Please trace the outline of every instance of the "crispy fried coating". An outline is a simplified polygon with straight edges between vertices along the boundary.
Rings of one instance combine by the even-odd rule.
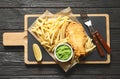
[[[87,35],[82,25],[83,24],[79,24],[75,22],[72,22],[67,26],[66,31],[66,36],[68,39],[68,43],[71,45],[74,50],[75,55],[78,56],[85,55],[85,44],[87,40]]]

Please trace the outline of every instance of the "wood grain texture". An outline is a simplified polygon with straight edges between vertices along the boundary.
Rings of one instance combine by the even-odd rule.
[[[38,78],[45,79],[68,79],[66,78],[73,79],[120,79],[120,61],[120,37],[120,18],[119,20],[120,14],[120,4],[119,6],[120,0],[51,0],[53,1],[45,0],[0,0],[0,79],[40,79]],[[19,31],[23,31],[24,21],[24,17],[22,17],[26,14],[37,14],[42,13],[47,9],[53,12],[54,13],[58,11],[63,9],[69,6],[71,6],[73,10],[74,13],[79,13],[80,10],[83,9],[87,11],[89,13],[108,13],[110,16],[110,26],[111,40],[112,56],[111,63],[108,65],[77,65],[67,73],[63,72],[61,68],[57,65],[26,65],[24,64],[24,60],[23,47],[4,47],[2,44],[2,35],[4,32]]]
[[[28,76],[30,77],[26,76],[7,76],[3,78],[8,79],[8,78],[11,79],[69,79],[67,78],[71,79],[75,79],[73,78],[78,79],[119,79],[120,77],[118,76],[98,76],[84,75],[85,76],[81,75],[72,75],[71,77],[65,76],[61,76],[63,75],[59,76],[51,75],[47,76],[43,76],[39,75],[41,76]],[[3,76],[0,77],[1,79],[2,77]]]
[[[24,28],[24,15],[27,14],[39,14],[43,13],[46,9],[42,8],[21,8],[23,9],[19,8],[12,8],[14,9],[9,8],[7,9],[0,9],[0,17],[3,19],[0,19],[0,30],[23,30]],[[73,12],[73,13],[78,14],[81,12],[79,11],[83,9],[85,10],[89,13],[92,14],[96,14],[94,13],[98,14],[97,13],[101,14],[102,13],[106,13],[110,15],[110,28],[120,28],[119,18],[117,17],[120,17],[120,8],[72,8]],[[54,13],[59,11],[60,10],[64,9],[62,8],[46,8],[49,10]],[[5,16],[7,17],[2,17]]]
[[[53,7],[57,8],[62,7],[66,7],[70,6],[71,7],[83,7],[81,8],[90,7],[90,8],[97,7],[102,7],[100,8],[109,7],[120,7],[119,3],[120,1],[118,0],[112,1],[114,0],[105,0],[107,1],[101,0],[91,0],[93,1],[89,0],[51,0],[53,1],[49,0],[1,0],[0,5],[0,7],[40,7],[44,8]]]

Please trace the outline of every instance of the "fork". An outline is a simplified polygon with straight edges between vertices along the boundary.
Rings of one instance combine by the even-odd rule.
[[[111,50],[110,48],[105,41],[102,36],[96,29],[92,24],[92,22],[89,18],[86,12],[85,11],[81,11],[80,16],[81,14],[81,18],[84,23],[89,29],[92,36],[94,42],[100,55],[101,56],[105,56],[105,55],[102,49],[101,45],[104,47],[108,54],[109,52],[110,54]],[[101,43],[101,44],[100,45],[100,43]]]

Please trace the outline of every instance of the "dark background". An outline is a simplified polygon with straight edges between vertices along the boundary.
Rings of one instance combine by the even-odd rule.
[[[79,79],[77,78],[84,79],[120,79],[120,38],[120,0],[50,0],[52,1],[46,0],[0,0],[0,79],[6,78],[15,79],[19,78],[32,79],[46,78],[51,79],[55,78],[60,79],[68,78],[75,79]],[[72,12],[77,14],[82,9],[86,10],[89,13],[93,13],[91,14],[98,13],[108,13],[110,16],[110,30],[111,40],[112,56],[111,63],[108,65],[77,65],[71,70],[67,73],[66,73],[57,65],[29,65],[29,66],[24,64],[24,47],[4,47],[2,44],[2,34],[5,32],[23,31],[24,27],[24,15],[27,14],[38,14],[42,13],[47,9],[54,13],[67,7],[70,6],[72,9],[74,11]]]

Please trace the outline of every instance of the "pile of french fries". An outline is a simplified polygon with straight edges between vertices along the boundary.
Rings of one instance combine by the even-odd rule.
[[[55,46],[59,43],[63,42],[67,42],[67,38],[65,36],[65,30],[69,23],[70,22],[71,22],[70,18],[67,16],[59,16],[54,18],[47,17],[43,18],[39,17],[36,21],[35,20],[34,27],[31,28],[31,30],[36,36],[38,40],[41,44],[42,45],[49,51],[47,52],[53,52]]]

